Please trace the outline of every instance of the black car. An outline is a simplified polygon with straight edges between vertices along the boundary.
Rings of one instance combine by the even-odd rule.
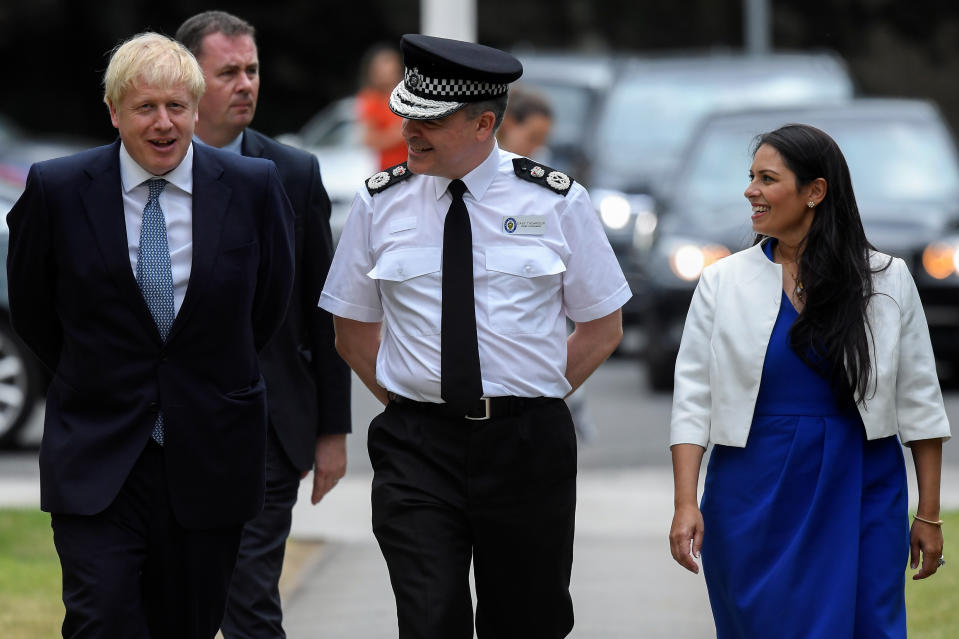
[[[643,323],[649,339],[646,358],[651,386],[660,389],[669,388],[688,307],[700,274],[706,265],[752,244],[751,209],[744,196],[754,136],[788,123],[805,123],[821,128],[836,140],[847,159],[867,238],[881,251],[904,259],[915,278],[925,311],[937,359],[954,369],[959,365],[959,159],[952,135],[936,106],[928,101],[896,99],[862,99],[839,105],[815,108],[754,111],[714,116],[701,124],[673,176],[655,233],[632,246],[629,257],[632,267],[644,273]]]
[[[846,102],[853,97],[853,84],[843,60],[828,53],[779,53],[755,57],[734,52],[632,58],[620,62],[614,83],[603,104],[589,149],[590,172],[581,178],[590,188],[590,195],[635,296],[623,308],[626,323],[636,323],[643,317],[643,285],[641,273],[633,271],[625,258],[633,242],[649,240],[657,225],[659,195],[674,173],[690,136],[702,118],[709,114],[758,107],[785,107]]]

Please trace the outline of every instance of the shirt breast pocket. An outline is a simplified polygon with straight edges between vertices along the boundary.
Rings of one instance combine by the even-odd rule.
[[[374,267],[367,275],[379,282],[382,303],[395,331],[404,335],[432,335],[440,333],[442,279],[441,275],[442,247],[417,247],[387,251],[380,256]]]
[[[561,309],[561,279],[566,267],[560,256],[546,246],[524,246],[525,247],[490,248],[486,249],[486,265],[488,273],[488,304],[490,324],[494,329],[513,333],[538,334],[548,332],[553,328]]]

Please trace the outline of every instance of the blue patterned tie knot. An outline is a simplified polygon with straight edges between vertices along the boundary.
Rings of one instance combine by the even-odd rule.
[[[138,256],[136,268],[136,279],[162,340],[166,340],[174,319],[174,290],[165,218],[158,198],[168,182],[164,179],[150,179],[148,183],[149,193],[142,220]],[[158,414],[152,435],[155,440],[162,445],[164,441],[162,414]]]

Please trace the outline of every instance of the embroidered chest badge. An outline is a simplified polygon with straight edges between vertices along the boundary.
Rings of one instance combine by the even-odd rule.
[[[542,215],[527,215],[523,216],[511,216],[503,218],[503,229],[506,234],[513,235],[536,235],[540,236],[545,233],[546,225],[546,217]]]

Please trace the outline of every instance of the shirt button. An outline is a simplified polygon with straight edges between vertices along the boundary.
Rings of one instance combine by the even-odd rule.
[[[532,270],[532,266],[528,264],[524,266],[524,268],[525,272],[530,273]]]
[[[403,276],[404,274],[404,268],[401,266],[397,268],[397,273],[399,276]]]

